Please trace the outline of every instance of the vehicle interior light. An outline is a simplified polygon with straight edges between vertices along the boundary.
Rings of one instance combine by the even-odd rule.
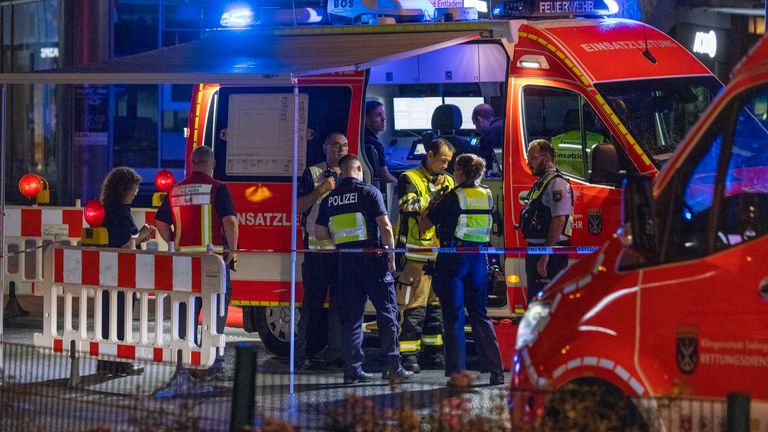
[[[540,55],[524,55],[518,59],[517,67],[527,69],[541,69],[543,70],[550,69],[545,57]]]
[[[220,22],[222,26],[233,28],[240,28],[247,27],[254,24],[254,13],[252,9],[248,7],[237,7],[239,8],[232,9],[223,13]]]

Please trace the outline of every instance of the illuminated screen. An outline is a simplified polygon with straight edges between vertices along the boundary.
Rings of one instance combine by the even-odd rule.
[[[416,130],[420,129],[425,130],[431,129],[431,122],[432,114],[437,107],[443,103],[441,97],[427,97],[423,98],[393,98],[394,114],[394,125],[396,130]]]
[[[462,114],[462,124],[461,129],[475,129],[471,117],[474,107],[485,102],[483,97],[445,97],[444,99],[446,104],[452,104],[459,107]]]

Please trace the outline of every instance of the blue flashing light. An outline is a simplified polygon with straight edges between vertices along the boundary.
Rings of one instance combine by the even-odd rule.
[[[221,17],[220,24],[225,27],[236,28],[242,28],[250,26],[254,24],[254,11],[249,7],[245,7],[241,6],[241,7],[234,8],[223,13]]]
[[[619,11],[619,7],[618,3],[614,0],[604,0],[604,2],[607,6],[608,10],[607,14],[611,15],[613,14],[617,14]]]
[[[690,221],[693,219],[693,215],[689,209],[687,208],[685,208],[683,212],[683,214],[684,218],[688,221]]]

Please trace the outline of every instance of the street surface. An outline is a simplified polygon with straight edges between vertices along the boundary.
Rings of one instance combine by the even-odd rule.
[[[34,333],[42,328],[42,303],[40,298],[20,298],[23,307],[30,312],[28,316],[6,319],[4,337],[4,387],[0,395],[0,430],[78,431],[85,430],[138,431],[150,429],[161,430],[229,430],[233,381],[201,382],[195,380],[186,393],[173,398],[160,398],[153,395],[156,390],[164,388],[176,370],[172,365],[144,364],[145,372],[138,376],[115,377],[95,374],[96,361],[86,357],[79,361],[80,384],[73,387],[68,386],[71,362],[67,356],[59,353],[42,353],[31,347]],[[491,387],[487,385],[488,374],[471,373],[478,385],[471,387],[457,398],[445,388],[446,378],[441,371],[422,371],[410,383],[393,386],[383,380],[349,386],[343,384],[341,370],[324,369],[298,372],[295,377],[294,398],[290,396],[288,359],[275,356],[266,350],[256,334],[250,334],[236,328],[228,328],[225,333],[227,340],[225,359],[228,367],[234,370],[235,342],[247,341],[255,344],[258,350],[255,415],[257,424],[269,418],[285,420],[306,430],[322,430],[334,419],[338,420],[353,411],[358,412],[360,417],[371,416],[381,419],[388,407],[395,415],[403,405],[411,407],[415,414],[424,418],[434,414],[442,404],[460,399],[460,404],[453,404],[452,412],[459,412],[466,416],[481,415],[500,417],[505,405],[505,386]],[[365,369],[379,377],[378,349],[368,342]],[[349,395],[368,398],[370,402],[363,400],[348,400]],[[470,368],[475,366],[476,358],[470,357]]]

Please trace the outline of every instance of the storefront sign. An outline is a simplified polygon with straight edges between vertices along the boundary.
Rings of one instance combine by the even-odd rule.
[[[708,32],[698,31],[695,33],[694,42],[692,50],[694,53],[703,54],[707,54],[710,58],[714,58],[717,52],[717,39],[716,34],[712,29]]]

